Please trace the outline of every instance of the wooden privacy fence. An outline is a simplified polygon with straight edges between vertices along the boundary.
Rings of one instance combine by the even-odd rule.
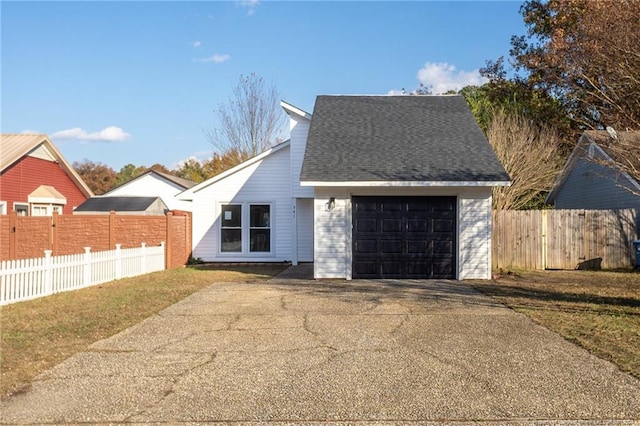
[[[637,237],[635,208],[621,210],[529,210],[525,211],[501,210],[493,212],[492,245],[492,268],[497,269],[519,269],[524,270],[547,269],[604,269],[627,268],[634,265],[634,253],[632,243]]]
[[[51,256],[51,250],[45,250],[45,257],[0,262],[0,305],[38,298],[56,293],[78,289],[115,280],[120,278],[136,276],[165,269],[165,244],[161,242],[160,246],[148,247],[143,242],[140,248],[121,249],[118,243],[115,250],[92,252],[89,247],[85,247],[85,253],[56,256]]]
[[[124,248],[139,247],[142,242],[155,246],[164,240],[166,247],[166,268],[180,267],[186,264],[191,254],[191,212],[173,211],[164,216],[123,215],[112,212],[106,215],[60,215],[56,213],[49,217],[29,216],[17,216],[15,212],[5,215],[0,215],[0,260],[13,260],[40,257],[44,250],[52,250],[52,256],[73,254],[83,252],[83,247],[91,246],[94,251],[113,250],[118,242]]]

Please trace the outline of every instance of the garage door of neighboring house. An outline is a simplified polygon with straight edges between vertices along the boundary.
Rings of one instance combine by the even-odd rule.
[[[456,197],[379,197],[352,197],[353,227],[353,253],[352,278],[455,278],[456,207],[457,203]]]

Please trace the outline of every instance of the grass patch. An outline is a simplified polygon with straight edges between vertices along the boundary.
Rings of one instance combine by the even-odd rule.
[[[544,272],[526,272],[506,275],[492,282],[472,282],[475,288],[514,309],[528,316],[537,323],[558,333],[568,340],[578,344],[597,356],[615,363],[620,369],[640,378],[640,274],[627,272],[581,271],[546,271]]]
[[[218,282],[253,281],[270,278],[287,268],[282,264],[265,264],[261,265],[203,265],[195,267],[168,270],[132,278],[124,279],[80,290],[62,293],[38,299],[0,307],[0,395],[17,392],[28,387],[28,383],[37,375],[69,357],[85,349],[94,342],[111,336],[139,322],[201,289]]]

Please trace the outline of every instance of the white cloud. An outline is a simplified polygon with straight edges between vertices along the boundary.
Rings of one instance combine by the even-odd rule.
[[[236,3],[240,5],[240,6],[248,9],[247,14],[248,16],[252,16],[255,12],[256,8],[260,5],[260,0],[240,0]]]
[[[204,63],[214,62],[217,63],[222,63],[228,61],[231,57],[230,55],[226,54],[215,54],[211,56],[204,58],[198,58],[194,59],[194,61]]]
[[[401,90],[396,89],[392,89],[387,92],[387,95],[393,96],[396,95],[404,95],[406,94],[405,90],[401,89]]]
[[[196,41],[192,42],[192,48],[197,48],[201,46],[202,44],[202,42],[200,41]]]
[[[459,90],[464,87],[470,85],[481,85],[489,81],[481,76],[478,69],[471,71],[457,70],[454,65],[446,63],[432,63],[428,62],[419,70],[417,74],[418,81],[431,90],[435,94],[441,94],[451,90]]]
[[[90,133],[79,127],[62,130],[51,134],[52,139],[68,140],[72,139],[84,141],[120,142],[128,139],[132,136],[125,132],[120,127],[111,126],[96,132]]]

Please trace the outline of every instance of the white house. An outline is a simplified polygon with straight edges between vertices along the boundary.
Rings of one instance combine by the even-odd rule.
[[[488,279],[491,275],[491,186],[509,185],[509,178],[474,119],[462,96],[318,96],[312,115],[284,102],[280,103],[290,118],[290,139],[224,173],[186,190],[177,198],[193,201],[193,256],[207,261],[314,262],[314,278],[423,278]]]
[[[191,211],[191,202],[177,199],[176,195],[194,186],[195,182],[168,174],[149,169],[148,171],[113,189],[104,194],[105,197],[113,197],[118,196],[159,197],[169,210],[176,210]]]

